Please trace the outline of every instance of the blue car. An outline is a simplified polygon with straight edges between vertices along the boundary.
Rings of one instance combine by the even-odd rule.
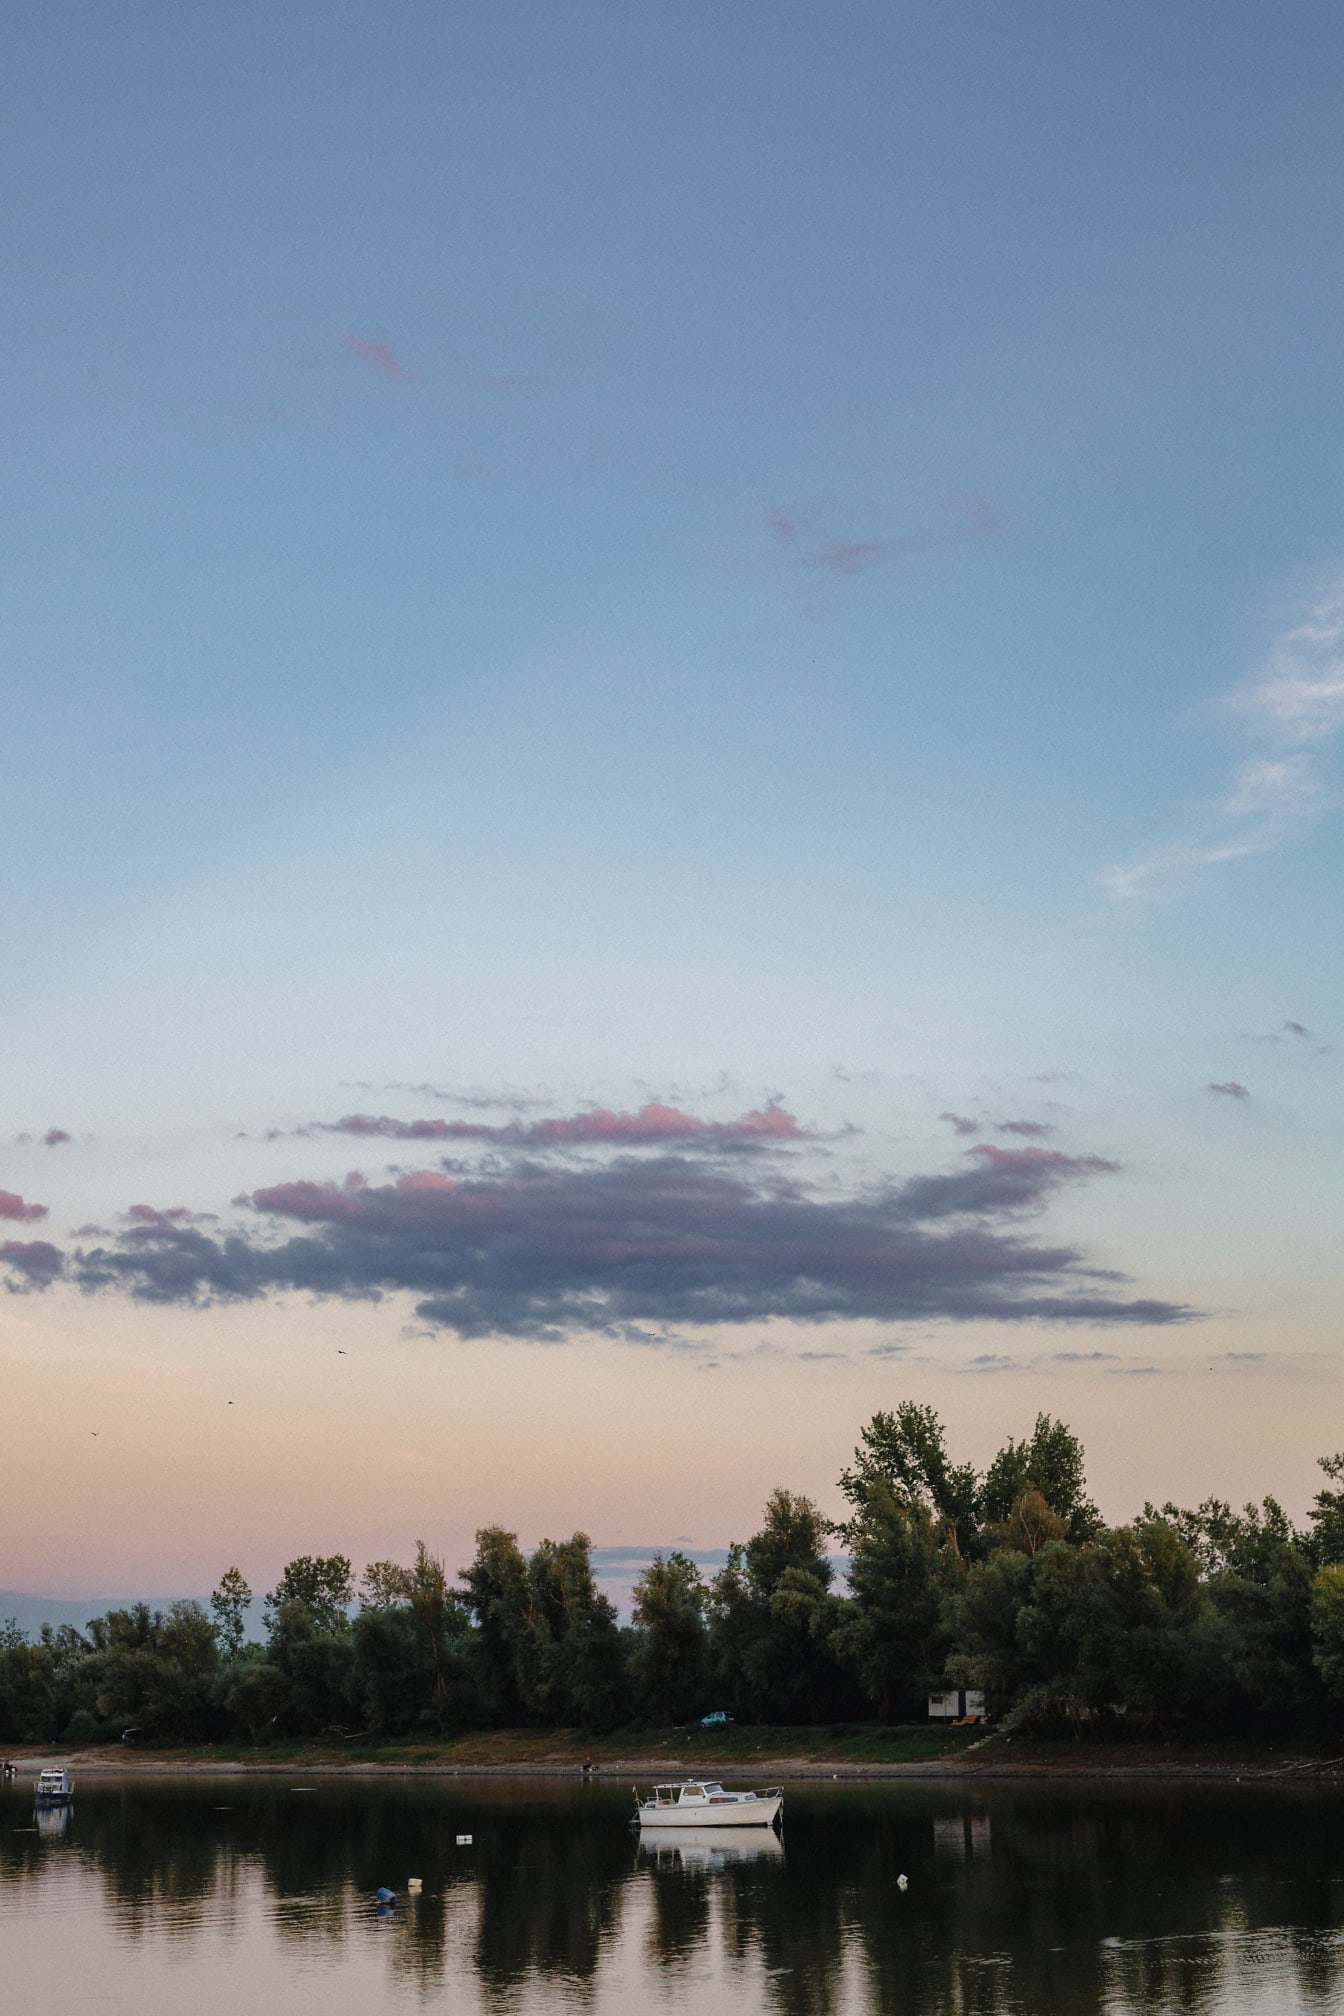
[[[722,1710],[710,1712],[701,1718],[701,1726],[708,1727],[728,1725],[734,1719]]]

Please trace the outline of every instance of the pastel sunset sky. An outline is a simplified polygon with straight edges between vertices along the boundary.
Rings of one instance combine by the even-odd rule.
[[[420,1535],[455,1568],[484,1522],[623,1549],[747,1538],[776,1483],[836,1505],[835,1480],[873,1409],[913,1397],[939,1406],[957,1452],[983,1461],[1045,1408],[1082,1434],[1101,1509],[1273,1491],[1301,1515],[1322,1453],[1341,1446],[1344,710],[1344,12],[1319,5],[761,0],[156,4],[11,1],[3,67],[2,741],[7,859],[0,924],[0,1367],[4,1396],[0,1586],[71,1594],[206,1590],[234,1560],[259,1589],[298,1551],[406,1558]]]

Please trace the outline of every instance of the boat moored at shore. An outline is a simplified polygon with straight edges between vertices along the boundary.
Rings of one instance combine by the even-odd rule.
[[[42,1769],[35,1784],[35,1805],[40,1807],[69,1805],[73,1797],[73,1784],[68,1771],[63,1767],[51,1767]]]

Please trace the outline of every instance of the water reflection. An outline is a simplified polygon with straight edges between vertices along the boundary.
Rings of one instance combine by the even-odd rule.
[[[799,2016],[902,2010],[921,2016],[1128,2016],[1128,2012],[1327,2011],[1344,2002],[1344,1835],[1339,1794],[1136,1788],[1066,1793],[1002,1787],[980,1797],[941,1788],[791,1786],[785,1832],[629,1831],[627,1798],[602,1786],[360,1779],[325,1780],[309,1795],[258,1781],[82,1781],[77,1807],[36,1817],[18,1791],[0,1793],[0,1979],[38,1995],[52,1934],[98,1958],[95,2003],[119,2016],[149,2006],[182,2006],[181,1990],[155,1982],[154,1968],[191,1960],[195,2016],[247,2005],[280,2011],[320,2005],[332,2015],[405,1996],[410,2007],[446,1986],[474,2008],[620,2007],[657,1982],[669,2009],[750,2009]],[[398,1902],[380,1921],[374,1893],[385,1884]]]

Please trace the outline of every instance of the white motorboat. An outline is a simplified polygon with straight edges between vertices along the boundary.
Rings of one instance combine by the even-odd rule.
[[[688,1780],[656,1785],[651,1799],[642,1799],[635,1790],[639,1828],[677,1828],[768,1827],[774,1824],[782,1809],[782,1787],[774,1787],[759,1791],[726,1791],[718,1781]]]
[[[47,1806],[60,1806],[69,1804],[73,1796],[73,1785],[67,1770],[62,1767],[44,1768],[40,1773],[35,1785],[35,1804],[40,1807]]]

